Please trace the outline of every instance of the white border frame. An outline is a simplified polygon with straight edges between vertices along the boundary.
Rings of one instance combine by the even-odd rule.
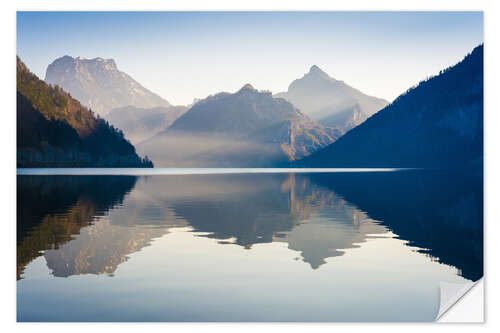
[[[489,257],[495,258],[499,242],[494,239],[494,235],[500,235],[499,228],[500,221],[498,211],[494,209],[499,203],[494,191],[500,187],[498,173],[500,169],[497,143],[500,143],[498,126],[500,125],[498,100],[500,55],[499,50],[500,14],[498,1],[461,1],[421,0],[417,2],[386,0],[371,1],[353,0],[339,2],[310,0],[306,1],[289,0],[285,1],[260,0],[246,1],[241,4],[229,0],[194,1],[159,1],[143,0],[139,2],[126,0],[118,1],[106,1],[88,0],[76,3],[72,3],[66,0],[25,0],[2,3],[1,17],[2,51],[0,55],[2,103],[2,118],[0,136],[3,157],[1,166],[3,174],[1,193],[1,200],[4,216],[2,220],[4,239],[2,246],[4,272],[1,276],[2,296],[0,314],[3,328],[7,331],[14,329],[22,331],[48,329],[57,332],[65,332],[69,329],[79,331],[97,330],[110,331],[133,331],[144,328],[154,331],[174,330],[181,331],[201,330],[211,332],[232,332],[236,330],[244,332],[285,330],[289,332],[301,332],[305,329],[317,331],[331,332],[332,329],[340,329],[344,332],[355,331],[365,329],[376,332],[398,331],[405,330],[411,331],[451,329],[468,332],[472,329],[498,327],[496,299],[498,295],[498,265],[490,264]],[[480,10],[484,10],[485,54],[485,227],[485,282],[488,293],[485,317],[486,325],[428,324],[227,324],[48,324],[16,324],[15,251],[15,219],[16,213],[15,172],[15,91],[15,62],[16,44],[16,10],[213,10],[409,10]],[[475,300],[466,305],[473,309],[481,305],[481,301]],[[491,285],[487,281],[494,281]]]

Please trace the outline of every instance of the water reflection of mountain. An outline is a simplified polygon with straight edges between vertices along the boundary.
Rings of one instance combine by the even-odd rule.
[[[367,216],[367,215],[345,201],[338,196],[335,200],[339,203],[333,208],[323,206],[322,210],[314,219],[305,221],[297,226],[291,231],[282,236],[279,240],[287,243],[289,248],[300,252],[304,261],[309,263],[313,269],[318,269],[321,265],[326,263],[325,258],[334,257],[343,255],[345,249],[355,248],[360,246],[359,244],[378,234],[387,233],[387,229]]]
[[[301,252],[303,259],[315,269],[325,262],[325,258],[343,255],[342,249],[357,247],[357,243],[365,241],[369,234],[386,233],[387,229],[380,225],[330,190],[310,181],[308,175],[294,174],[241,174],[237,175],[218,175],[167,177],[154,182],[157,194],[177,215],[185,219],[196,231],[205,233],[201,236],[218,239],[222,245],[229,241],[249,249],[253,244],[277,241],[288,243],[289,248]]]
[[[343,254],[342,249],[355,247],[373,234],[380,234],[390,230],[437,261],[457,267],[461,275],[474,281],[482,276],[483,255],[482,228],[482,176],[480,172],[450,171],[425,171],[420,170],[388,173],[359,173],[303,174],[221,175],[166,177],[154,181],[150,190],[179,216],[185,219],[197,231],[208,233],[203,236],[217,239],[224,243],[229,240],[250,249],[253,244],[275,241],[287,242],[290,249],[300,251],[303,258],[314,269],[324,263],[326,258]]]
[[[372,218],[380,221],[402,239],[408,240],[410,245],[422,248],[419,252],[426,253],[440,262],[457,267],[463,277],[474,281],[482,277],[483,273],[483,183],[482,170],[434,171],[403,171],[391,173],[357,173],[335,174],[316,174],[310,176],[311,180],[334,191],[360,209],[366,212]]]
[[[111,208],[121,203],[126,195],[135,185],[136,177],[126,176],[115,177],[103,176],[17,176],[17,278],[19,279],[26,265],[45,251],[51,249],[55,250],[74,239],[81,229],[90,225],[96,217],[103,216]]]
[[[168,232],[168,227],[190,225],[195,231],[205,233],[199,236],[217,239],[222,244],[230,240],[249,249],[254,244],[276,241],[287,242],[290,248],[301,252],[305,261],[315,269],[324,263],[326,258],[343,254],[338,249],[350,248],[365,240],[368,234],[386,232],[385,228],[379,226],[333,192],[313,183],[304,175],[283,174],[265,175],[241,175],[204,175],[144,177],[136,184],[135,177],[85,177],[79,176],[19,177],[18,260],[18,279],[28,262],[43,254],[53,275],[66,277],[71,275],[113,273],[119,264],[127,260],[127,255],[147,246],[153,238],[160,237]],[[328,218],[316,217],[318,211],[329,207]],[[135,186],[134,191],[128,195],[125,203],[124,196]],[[118,205],[118,209],[109,210]]]
[[[67,277],[72,275],[91,274],[109,274],[111,277],[119,265],[128,259],[127,255],[131,254],[140,250],[144,247],[150,245],[152,239],[160,237],[166,234],[167,230],[163,228],[136,226],[118,226],[111,224],[108,219],[104,219],[84,228],[82,228],[77,236],[70,242],[66,243],[55,249],[46,250],[44,254],[48,267],[52,270],[52,275],[60,277]]]
[[[233,243],[249,249],[256,243],[285,242],[290,249],[300,252],[302,259],[315,269],[325,263],[327,258],[342,255],[344,249],[357,247],[373,235],[385,233],[390,230],[438,261],[457,267],[465,278],[475,280],[482,276],[482,176],[473,174],[457,174],[433,171],[407,171],[391,173],[284,174],[242,174],[163,176],[142,177],[136,182],[136,177],[120,176],[18,176],[18,279],[27,263],[44,253],[47,264],[55,276],[66,276],[82,274],[113,274],[119,264],[127,260],[127,256],[150,244],[152,239],[166,234],[171,226],[190,226],[201,237],[215,238],[220,244]]]

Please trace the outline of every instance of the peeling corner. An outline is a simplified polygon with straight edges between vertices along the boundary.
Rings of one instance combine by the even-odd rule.
[[[478,281],[474,282],[464,283],[454,283],[440,282],[440,306],[438,314],[435,321],[437,321],[449,310],[465,295],[475,286]]]

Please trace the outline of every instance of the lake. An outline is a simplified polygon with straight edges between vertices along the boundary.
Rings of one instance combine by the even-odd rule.
[[[483,170],[326,169],[322,170],[300,169],[221,169],[19,169],[17,180],[17,321],[300,321],[434,321],[439,309],[439,282],[461,283],[478,280],[483,274]]]

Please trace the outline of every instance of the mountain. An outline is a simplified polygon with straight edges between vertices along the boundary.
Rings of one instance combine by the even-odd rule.
[[[114,60],[100,58],[88,59],[80,57],[73,58],[67,55],[57,59],[49,65],[46,72],[45,81],[50,84],[60,86],[83,104],[101,116],[105,115],[115,108],[129,106],[134,106],[140,108],[150,108],[160,106],[168,107],[170,104],[159,96],[145,88],[127,74],[119,70]]]
[[[142,159],[136,154],[135,149],[124,137],[122,132],[110,125],[104,120],[98,117],[59,87],[48,85],[31,72],[21,60],[17,57],[17,167],[152,167],[152,163],[147,159]]]
[[[290,85],[287,92],[278,93],[275,97],[281,97],[292,103],[308,116],[325,126],[336,127],[345,132],[354,127],[360,124],[376,112],[386,106],[388,102],[382,99],[367,95],[341,81],[335,80],[317,66],[315,65],[301,78],[293,81]]]
[[[301,161],[296,165],[311,167],[456,167],[482,165],[483,157],[483,45],[480,45],[456,65],[441,71],[438,75],[421,82],[396,99],[393,103],[371,117],[362,124],[348,132],[333,144]]]
[[[235,93],[220,93],[197,102],[165,131],[138,145],[140,151],[146,153],[161,166],[178,167],[254,167],[275,166],[302,158],[333,142],[341,133],[337,130],[322,126],[309,118],[284,99],[274,98],[270,92],[256,90],[248,84]]]
[[[176,119],[186,112],[188,108],[184,106],[177,106],[148,108],[148,109],[131,106],[122,107],[114,109],[108,114],[105,117],[109,122],[123,131],[127,139],[128,139],[134,144],[136,144],[150,138],[169,127]]]

